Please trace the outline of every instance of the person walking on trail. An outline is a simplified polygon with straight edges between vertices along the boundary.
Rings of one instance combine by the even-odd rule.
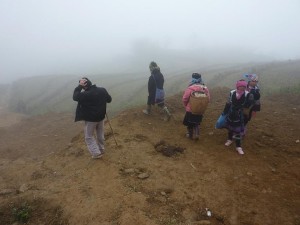
[[[253,94],[254,100],[253,105],[250,105],[248,108],[249,111],[248,116],[248,121],[250,121],[252,117],[253,116],[257,113],[256,112],[260,111],[261,107],[260,100],[260,90],[258,86],[258,75],[254,74],[244,74],[243,76],[246,80],[248,82],[246,91],[247,90],[249,93]],[[246,122],[245,126],[247,124]]]
[[[233,143],[233,139],[235,139],[235,143],[237,152],[243,156],[244,152],[241,145],[241,141],[245,130],[245,125],[248,122],[249,118],[248,114],[244,114],[244,108],[252,104],[253,104],[253,95],[246,90],[247,86],[247,82],[244,80],[238,80],[236,83],[236,89],[231,91],[228,99],[226,103],[223,111],[223,115],[227,115],[226,121],[227,119],[228,138],[224,146],[229,146]]]
[[[149,77],[148,84],[148,93],[147,108],[143,110],[143,113],[149,115],[151,114],[151,107],[156,104],[161,108],[166,115],[166,119],[169,120],[171,116],[171,115],[167,107],[164,102],[164,92],[163,88],[164,84],[164,77],[160,70],[160,68],[157,64],[157,63],[152,61],[149,66],[149,67],[151,74]]]
[[[106,113],[106,104],[111,102],[112,100],[106,89],[102,87],[97,87],[94,83],[94,86],[88,78],[84,77],[79,80],[79,85],[75,89],[73,95],[73,100],[78,102],[76,110],[75,122],[80,121],[85,121],[84,129],[85,141],[87,145],[88,149],[92,156],[92,158],[97,159],[102,157],[104,153],[104,121]],[[93,135],[96,130],[96,139]]]
[[[189,85],[184,92],[182,99],[183,105],[185,106],[185,110],[186,112],[183,120],[183,124],[187,127],[187,132],[186,136],[191,139],[199,139],[200,131],[200,127],[199,129],[200,124],[202,121],[203,117],[204,109],[198,113],[196,112],[192,112],[190,99],[192,94],[197,92],[203,94],[205,98],[209,98],[208,99],[207,103],[210,101],[210,97],[209,90],[202,81],[201,74],[197,73],[193,73],[192,75],[192,79]],[[206,108],[207,105],[208,104],[200,106]]]

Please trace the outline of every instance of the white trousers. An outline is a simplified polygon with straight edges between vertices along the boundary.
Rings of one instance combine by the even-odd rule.
[[[104,120],[103,120],[99,122],[91,122],[85,121],[84,131],[85,137],[85,141],[87,145],[88,149],[92,156],[95,156],[104,153],[104,140],[105,142],[104,135]],[[96,137],[95,139],[94,133],[96,130]]]

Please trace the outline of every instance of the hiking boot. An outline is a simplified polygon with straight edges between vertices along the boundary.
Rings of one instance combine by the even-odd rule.
[[[146,109],[145,109],[141,111],[143,112],[143,113],[147,115],[150,115],[150,112]]]
[[[165,121],[169,121],[171,117],[171,114],[166,106],[164,106],[163,109],[164,113],[165,111],[166,116]]]
[[[239,154],[242,155],[244,154],[244,152],[242,148],[241,147],[237,147],[236,149]]]
[[[186,137],[190,139],[193,139],[193,128],[187,128],[187,130]]]
[[[193,138],[192,134],[188,133],[186,133],[186,138],[191,139]]]
[[[147,109],[142,110],[143,113],[147,115],[150,115],[151,113],[151,105],[147,105]]]
[[[200,132],[199,125],[197,125],[193,127],[194,140],[199,140]]]
[[[228,139],[225,144],[226,147],[227,145],[227,147],[231,145],[233,142],[233,141]]]
[[[99,159],[104,155],[102,154],[97,154],[99,155],[92,156],[92,159]]]

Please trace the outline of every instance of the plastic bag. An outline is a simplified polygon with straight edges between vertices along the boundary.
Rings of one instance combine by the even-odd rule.
[[[163,89],[156,88],[155,102],[158,103],[164,102],[165,93]]]
[[[218,119],[216,123],[215,128],[218,129],[226,128],[227,124],[227,118],[228,114],[224,114],[222,113]]]

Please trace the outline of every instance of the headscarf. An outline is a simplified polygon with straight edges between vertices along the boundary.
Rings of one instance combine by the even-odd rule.
[[[238,100],[242,97],[241,96],[245,93],[245,90],[240,90],[237,88],[242,87],[248,88],[247,87],[247,82],[244,80],[238,80],[236,83],[236,96]]]
[[[189,85],[192,85],[198,83],[202,83],[202,81],[201,74],[197,73],[193,73],[192,76],[192,80],[191,80]]]
[[[256,74],[244,74],[243,76],[248,82],[251,81],[256,81],[257,83],[258,79],[258,75]]]
[[[152,61],[149,65],[149,68],[151,73],[155,70],[156,70],[160,71],[160,67],[158,66],[156,62]]]

